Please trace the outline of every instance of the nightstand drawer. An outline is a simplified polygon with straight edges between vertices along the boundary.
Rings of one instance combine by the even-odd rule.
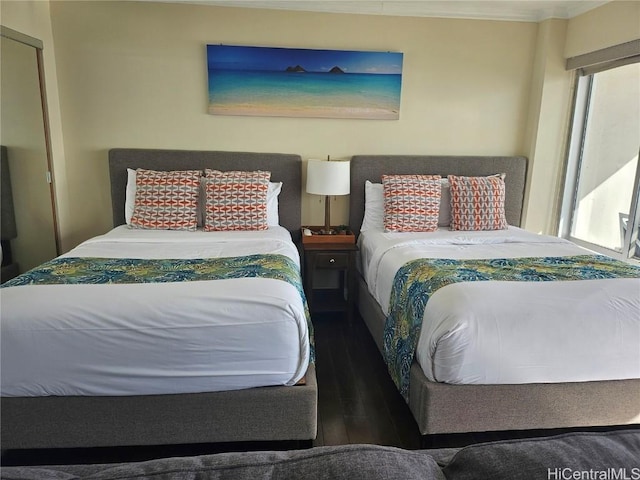
[[[304,281],[305,293],[310,311],[312,315],[319,312],[346,312],[350,325],[355,308],[355,263],[358,246],[353,243],[347,243],[336,241],[323,243],[303,243],[304,272],[303,277]],[[320,280],[329,278],[333,280],[329,286]],[[331,236],[337,240],[338,235]],[[338,281],[336,286],[336,272]]]
[[[348,267],[349,263],[349,253],[318,253],[316,256],[316,268],[330,268],[343,269]]]

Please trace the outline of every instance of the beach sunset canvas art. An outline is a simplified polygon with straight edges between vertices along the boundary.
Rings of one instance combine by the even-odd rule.
[[[379,52],[216,45],[207,45],[209,113],[216,115],[242,115],[335,118],[380,119],[395,120],[399,118],[403,54],[394,52]]]

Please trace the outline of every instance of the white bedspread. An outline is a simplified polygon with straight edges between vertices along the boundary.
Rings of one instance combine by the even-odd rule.
[[[302,378],[308,366],[309,336],[302,300],[296,288],[285,281],[261,278],[233,279],[168,283],[18,286],[1,289],[1,396],[133,395],[208,392],[272,385],[292,385]],[[228,257],[259,253],[277,253],[289,256],[299,265],[299,255],[287,230],[279,226],[260,232],[200,232],[135,230],[122,225],[105,235],[90,239],[63,256],[70,257],[159,258],[191,258]]]
[[[640,378],[640,278],[573,281],[527,282],[467,282],[448,285],[436,291],[427,302],[416,357],[429,380],[457,384],[515,384]],[[387,315],[394,276],[397,270],[408,261],[423,257],[464,259],[534,257],[579,255],[593,253],[562,239],[534,234],[511,226],[507,231],[459,232],[444,229],[431,233],[386,233],[378,231],[365,231],[360,238],[362,270],[372,294]]]

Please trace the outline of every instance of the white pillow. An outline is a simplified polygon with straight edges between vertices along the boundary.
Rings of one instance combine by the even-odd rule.
[[[269,182],[269,185],[267,193],[267,222],[268,226],[279,226],[279,219],[278,196],[281,191],[282,186],[282,182]]]
[[[136,171],[128,168],[127,171],[127,182],[125,200],[125,220],[127,225],[130,225],[133,214],[135,202],[136,186]]]
[[[270,182],[267,194],[267,223],[270,227],[279,225],[278,199],[282,186],[282,182]],[[127,168],[127,182],[125,198],[125,220],[127,225],[131,225],[130,224],[134,209],[136,190],[136,170]],[[203,182],[201,180],[200,193],[198,203],[197,222],[198,226],[202,226],[203,211],[205,207]]]
[[[384,206],[383,185],[380,183],[373,183],[368,180],[365,183],[365,205],[363,222],[360,230],[361,232],[369,230],[378,231],[384,231]]]
[[[447,178],[441,178],[441,194],[439,214],[438,225],[440,227],[448,227],[451,222],[451,195],[450,186],[449,182]]]
[[[380,231],[384,231],[384,200],[383,187],[381,183],[373,183],[368,180],[365,183],[365,210],[363,222],[360,231],[375,230]],[[449,226],[451,221],[451,202],[450,185],[447,178],[441,178],[441,197],[439,213],[438,226],[443,227]]]

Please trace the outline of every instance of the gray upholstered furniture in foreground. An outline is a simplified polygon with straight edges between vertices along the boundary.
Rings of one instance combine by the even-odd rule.
[[[422,435],[490,431],[542,429],[633,424],[640,423],[640,379],[565,383],[550,383],[507,385],[454,385],[429,381],[415,361],[411,368],[411,382],[409,406],[417,422]],[[472,176],[506,173],[506,194],[505,209],[508,223],[517,226],[521,223],[527,164],[525,157],[479,157],[375,155],[353,156],[351,163],[350,227],[358,234],[364,214],[364,181],[380,182],[381,174],[407,174],[411,173]],[[364,279],[359,276],[358,303],[360,312],[381,352],[385,317],[379,305],[369,292]]]
[[[306,385],[265,387],[234,391],[192,394],[108,397],[70,397],[2,398],[1,449],[52,448],[254,441],[310,441],[317,436],[317,389],[315,369],[312,364],[305,375]],[[280,224],[290,230],[294,236],[300,234],[301,158],[297,155],[260,153],[128,149],[113,149],[109,153],[114,226],[123,225],[127,168],[141,168],[161,170],[198,169],[211,168],[221,170],[270,170],[272,181],[283,181],[283,186],[279,198]]]
[[[497,480],[567,478],[638,478],[640,474],[640,430],[603,433],[575,433],[545,438],[505,441],[473,445],[459,449],[425,450],[412,451],[372,445],[350,445],[314,448],[306,450],[279,452],[226,453],[194,457],[172,458],[125,464],[79,465],[40,467],[4,467],[0,476],[4,480],[86,479],[101,480],[127,480],[148,478],[170,480],[186,479],[283,480],[318,479],[349,480],[445,480],[467,480],[490,479]]]

